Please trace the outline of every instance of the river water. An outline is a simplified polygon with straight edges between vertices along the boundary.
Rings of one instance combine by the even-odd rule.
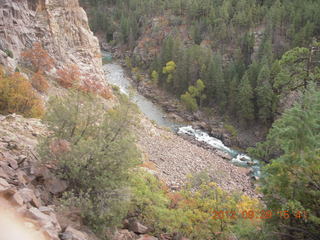
[[[131,83],[131,81],[126,75],[124,70],[121,65],[114,62],[109,62],[111,63],[104,64],[103,67],[108,83],[114,85],[118,87],[121,93],[128,95],[132,91],[134,91],[134,94],[131,100],[137,104],[141,112],[145,114],[149,119],[154,121],[160,126],[169,128],[173,131],[180,135],[188,135],[192,137],[196,140],[207,144],[213,147],[229,154],[232,158],[231,162],[237,165],[245,167],[250,167],[254,176],[260,176],[260,170],[259,161],[251,159],[250,157],[244,154],[230,148],[224,145],[224,143],[220,140],[211,136],[207,133],[199,129],[195,129],[191,126],[183,126],[173,121],[166,119],[164,111],[160,107],[156,105],[151,101],[138,93]],[[102,52],[103,56],[110,58],[110,53]]]

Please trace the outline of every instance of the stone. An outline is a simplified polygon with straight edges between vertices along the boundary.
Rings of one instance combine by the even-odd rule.
[[[62,236],[60,236],[62,240],[88,240],[88,236],[86,234],[75,229],[70,226],[68,226],[63,234],[60,235]]]
[[[127,230],[128,229],[125,229],[121,230],[117,232],[116,233],[112,238],[112,240],[136,240],[138,237],[139,236],[134,233]]]
[[[24,204],[24,201],[19,192],[16,192],[11,198],[11,202],[16,205],[21,206]]]
[[[24,203],[28,203],[30,202],[33,206],[38,207],[42,206],[40,201],[36,196],[33,190],[26,188],[24,188],[18,191],[21,197],[23,198],[24,202]]]
[[[142,235],[141,237],[136,240],[158,240],[158,238],[152,236],[146,235]]]
[[[7,56],[4,51],[0,51],[0,64],[7,66],[14,71],[22,51],[29,47],[36,42],[41,42],[49,53],[55,60],[57,67],[65,66],[69,64],[74,64],[78,66],[83,75],[89,75],[93,77],[102,84],[105,84],[101,56],[98,39],[94,36],[89,27],[87,15],[77,0],[42,0],[36,5],[37,1],[23,0],[2,0],[0,7],[0,21],[1,42],[1,50],[5,49],[10,50],[13,54],[13,59]]]
[[[148,232],[148,227],[147,227],[143,225],[138,221],[135,219],[129,219],[128,227],[128,231],[129,230],[136,233],[140,234],[144,234]]]
[[[8,162],[10,167],[15,170],[18,168],[18,165],[17,161],[13,159],[9,159]]]
[[[61,228],[58,222],[57,221],[56,216],[53,214],[49,215],[42,213],[39,209],[32,207],[26,211],[26,217],[33,219],[39,222],[41,226],[44,233],[52,240],[60,240],[59,236],[58,235],[61,230]]]
[[[10,187],[10,185],[5,179],[1,178],[0,179],[0,192],[2,192],[8,190]]]
[[[67,182],[59,179],[53,176],[50,177],[46,179],[45,180],[44,184],[47,190],[53,194],[58,194],[64,192],[67,188],[68,187]]]
[[[9,177],[8,176],[2,168],[0,166],[0,178],[8,179]]]

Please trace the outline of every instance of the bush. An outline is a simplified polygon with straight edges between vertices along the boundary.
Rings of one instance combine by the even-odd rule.
[[[13,58],[13,54],[11,50],[7,49],[5,49],[4,52],[6,53],[8,57]]]
[[[70,65],[68,66],[58,70],[57,73],[58,77],[57,80],[60,85],[65,88],[70,88],[79,83],[81,74],[79,69],[78,66],[74,65]]]
[[[44,112],[44,107],[40,99],[33,90],[31,85],[29,81],[23,77],[20,73],[15,73],[10,75],[6,75],[3,69],[0,66],[0,114],[8,114],[15,113],[20,114],[26,117],[33,117],[38,118],[42,116]]]
[[[49,85],[46,78],[41,71],[35,72],[31,80],[32,84],[33,87],[37,90],[42,93],[47,93],[49,86]]]
[[[213,239],[227,239],[235,234],[240,236],[249,235],[254,233],[258,234],[261,232],[257,228],[261,225],[261,221],[256,219],[249,220],[225,218],[221,219],[213,219],[213,210],[223,211],[221,210],[240,212],[244,210],[259,210],[261,207],[259,201],[245,196],[240,196],[228,193],[224,191],[212,182],[204,182],[196,189],[191,189],[188,187],[179,192],[172,193],[165,191],[162,184],[153,176],[142,170],[138,171],[135,170],[134,175],[131,179],[132,191],[132,204],[131,209],[132,215],[138,215],[141,221],[153,230],[153,234],[158,235],[165,233],[173,235],[177,233],[194,240]],[[253,226],[247,227],[245,232],[238,231],[239,223]]]
[[[80,208],[85,221],[96,233],[104,233],[107,227],[118,226],[127,213],[127,206],[129,201],[128,180],[128,169],[138,164],[139,154],[129,127],[136,122],[132,105],[124,98],[118,107],[106,111],[104,106],[96,96],[74,90],[62,97],[55,97],[49,100],[48,109],[44,119],[53,134],[43,140],[39,148],[39,152],[44,161],[56,163],[58,175],[69,182],[69,190],[65,197],[71,205]]]
[[[32,48],[26,50],[21,53],[22,58],[29,64],[30,64],[32,69],[36,72],[41,71],[43,72],[48,71],[54,66],[54,62],[53,58],[51,58],[46,50],[42,48],[42,46],[40,42],[38,42],[33,44]]]

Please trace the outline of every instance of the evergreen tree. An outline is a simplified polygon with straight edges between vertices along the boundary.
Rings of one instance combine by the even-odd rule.
[[[320,95],[319,91],[311,90],[305,96],[302,103],[295,106],[283,114],[282,118],[275,122],[268,135],[268,141],[267,145],[275,145],[280,151],[281,155],[273,160],[271,164],[265,167],[262,182],[263,192],[269,209],[280,209],[284,210],[282,216],[276,216],[270,221],[278,228],[278,232],[282,235],[286,235],[291,239],[316,239],[319,237],[320,221],[320,170],[319,166],[320,156]]]
[[[272,120],[274,105],[274,94],[271,87],[270,81],[270,70],[267,64],[265,64],[262,68],[259,74],[258,79],[258,85],[256,90],[257,96],[258,116],[261,121],[265,123],[266,123],[271,120]]]
[[[239,116],[243,121],[244,123],[248,123],[254,119],[254,106],[252,101],[254,96],[253,95],[253,90],[249,81],[249,79],[247,73],[246,73],[241,80],[238,97],[238,112]]]

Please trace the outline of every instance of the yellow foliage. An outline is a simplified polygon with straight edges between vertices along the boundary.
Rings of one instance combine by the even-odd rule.
[[[0,114],[9,114],[14,113],[21,114],[26,117],[32,117],[39,118],[43,115],[44,111],[44,107],[42,101],[38,98],[36,94],[32,88],[31,83],[26,79],[19,73],[15,73],[10,75],[6,75],[3,69],[4,68],[0,68]]]

